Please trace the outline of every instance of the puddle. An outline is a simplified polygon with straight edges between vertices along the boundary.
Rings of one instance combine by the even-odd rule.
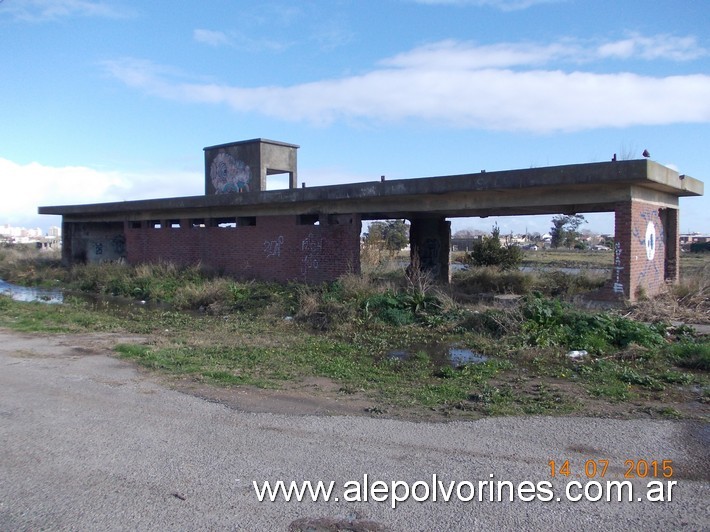
[[[436,365],[441,367],[446,366],[458,367],[470,364],[479,364],[488,361],[489,357],[475,352],[470,349],[458,346],[445,344],[423,344],[413,346],[407,349],[392,350],[386,354],[389,359],[406,361],[414,358],[421,353],[425,353],[432,361]]]
[[[38,302],[50,304],[63,304],[73,298],[86,302],[93,310],[109,310],[117,312],[127,312],[137,308],[152,310],[171,310],[170,306],[162,302],[140,301],[124,297],[101,295],[79,292],[20,286],[0,280],[0,294],[8,295],[14,300],[24,302]]]
[[[460,366],[468,364],[478,364],[483,363],[489,360],[487,356],[474,352],[470,349],[457,347],[450,347],[448,352],[452,365],[456,366]]]
[[[153,301],[137,300],[122,296],[117,296],[79,292],[68,292],[67,297],[71,296],[88,304],[92,310],[108,310],[118,314],[123,314],[131,312],[136,309],[155,310],[159,311],[174,310],[172,306],[161,301]],[[185,313],[191,311],[181,311]]]
[[[46,289],[34,287],[28,287],[20,286],[0,280],[0,293],[10,296],[13,300],[25,302],[39,302],[51,304],[59,304],[64,302],[64,295],[62,291],[57,289]]]

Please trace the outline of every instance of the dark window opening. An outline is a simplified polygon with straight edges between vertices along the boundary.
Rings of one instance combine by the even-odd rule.
[[[217,227],[224,228],[234,228],[238,225],[235,217],[226,217],[224,218],[218,218],[214,219],[214,222]]]
[[[191,227],[194,228],[202,228],[206,227],[205,220],[201,218],[199,219],[192,219],[190,223]]]
[[[181,228],[181,222],[179,219],[169,220],[169,227],[172,228],[177,229]]]
[[[319,225],[319,214],[306,214],[302,215],[299,215],[297,221],[297,225]]]
[[[153,228],[154,229],[160,229],[162,228],[162,224],[160,220],[151,220],[149,223],[149,227]]]
[[[140,221],[131,221],[130,224],[130,228],[133,229],[141,229],[142,227],[142,222]]]
[[[350,215],[328,215],[328,225],[353,225],[353,217]]]
[[[256,226],[256,217],[238,217],[237,220],[237,226],[240,227],[252,226]]]

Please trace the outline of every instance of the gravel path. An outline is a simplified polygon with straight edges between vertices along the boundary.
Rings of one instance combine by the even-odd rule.
[[[89,336],[32,336],[0,330],[0,530],[489,530],[493,529],[558,530],[710,530],[710,472],[708,466],[710,426],[683,422],[576,418],[498,418],[446,424],[418,423],[353,416],[294,416],[243,412],[169,389],[106,350],[120,338],[104,337],[103,347]],[[392,510],[392,501],[349,502],[345,500],[348,481],[380,481],[431,482],[434,473],[446,488],[450,482],[477,481],[504,480],[514,483],[550,481],[550,459],[560,464],[569,459],[573,475],[554,479],[552,500],[490,502],[487,498],[471,501],[401,502]],[[569,502],[564,496],[567,481],[582,480],[586,459],[610,461],[604,482],[622,479],[626,460],[672,460],[673,480],[672,502],[645,501],[647,479],[634,480],[634,502]],[[334,481],[339,502],[258,502],[252,481]],[[463,496],[469,495],[468,484],[459,484]],[[423,497],[426,487],[421,483],[417,493]]]

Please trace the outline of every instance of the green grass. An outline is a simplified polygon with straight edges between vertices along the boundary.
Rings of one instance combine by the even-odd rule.
[[[685,397],[699,389],[698,400],[707,402],[710,386],[710,341],[683,329],[667,329],[664,324],[646,325],[612,312],[584,312],[547,295],[531,294],[514,307],[499,309],[471,308],[456,303],[442,291],[418,288],[404,280],[375,281],[354,275],[321,286],[285,285],[237,281],[207,274],[195,268],[179,269],[166,264],[133,268],[116,264],[88,266],[65,272],[72,286],[107,294],[118,294],[171,301],[174,306],[154,311],[139,305],[119,307],[93,305],[78,298],[67,298],[65,305],[19,303],[0,296],[0,326],[26,332],[52,333],[117,331],[142,335],[148,339],[146,345],[123,344],[115,347],[118,355],[161,373],[227,387],[288,388],[312,377],[331,379],[344,393],[361,394],[373,404],[371,412],[396,412],[402,409],[455,416],[557,414],[584,411],[584,397],[615,404],[653,399],[652,413],[661,417],[680,415],[673,405],[662,403],[684,389]],[[459,345],[490,357],[487,362],[456,368],[437,363],[432,346]],[[488,275],[487,283],[527,284],[526,276],[517,272],[499,274],[489,271],[460,282],[473,290]],[[590,354],[582,361],[570,361],[565,354],[570,349],[584,349]],[[406,360],[390,359],[387,354],[397,349],[414,353]],[[544,278],[560,286],[580,285],[581,280]],[[40,267],[35,267],[32,279],[41,281]]]
[[[417,323],[399,327],[374,318],[355,327],[343,327],[326,332],[313,330],[307,325],[260,316],[233,314],[224,316],[196,315],[173,311],[148,311],[138,309],[115,316],[77,302],[62,306],[19,303],[0,297],[0,325],[23,331],[47,332],[124,331],[150,335],[147,345],[123,344],[115,347],[119,356],[136,361],[143,366],[169,375],[182,376],[221,386],[285,387],[313,376],[331,379],[343,390],[357,391],[372,400],[376,411],[391,412],[401,408],[436,411],[449,415],[565,414],[581,409],[580,399],[543,382],[532,388],[524,384],[527,378],[561,380],[577,386],[592,397],[618,403],[677,386],[708,386],[706,363],[709,343],[702,339],[642,348],[634,344],[633,359],[626,359],[624,350],[611,349],[611,358],[595,356],[576,364],[562,355],[567,348],[521,344],[521,333],[492,342],[485,326],[475,332],[455,326],[432,328]],[[488,361],[456,368],[435,363],[425,345],[443,342],[467,346],[492,357]],[[414,345],[424,346],[406,361],[386,357],[389,351]],[[543,314],[546,318],[536,318],[552,330],[547,335],[555,338],[555,313]]]
[[[686,340],[667,347],[667,351],[668,357],[680,367],[706,371],[710,371],[710,340],[690,341]]]
[[[39,302],[25,303],[20,303],[13,301],[7,296],[0,296],[0,326],[7,327],[23,332],[36,332],[59,333],[79,332],[88,330],[107,331],[120,329],[121,325],[112,318],[93,311],[89,307],[82,306],[47,304]]]

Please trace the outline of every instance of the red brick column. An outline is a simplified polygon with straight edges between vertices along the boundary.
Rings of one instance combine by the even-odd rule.
[[[618,203],[615,209],[615,238],[614,263],[612,272],[611,289],[615,294],[633,301],[642,296],[652,297],[666,291],[666,278],[677,279],[677,261],[666,260],[673,257],[678,242],[677,231],[677,212],[673,209],[663,209],[654,204],[633,200],[628,202]],[[668,242],[673,246],[668,254],[667,248]],[[673,261],[672,271],[666,271]],[[667,233],[672,230],[672,236]]]

